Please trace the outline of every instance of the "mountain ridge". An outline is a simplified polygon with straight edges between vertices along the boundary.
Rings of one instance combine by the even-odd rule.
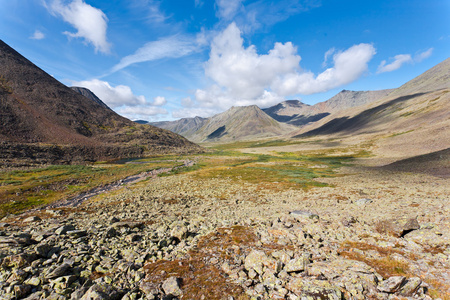
[[[14,155],[19,155],[28,151],[30,156],[35,156],[44,159],[48,151],[48,145],[56,145],[68,150],[76,146],[83,151],[78,151],[77,160],[83,160],[83,154],[87,160],[114,158],[141,155],[145,153],[184,152],[201,148],[182,137],[171,132],[151,126],[139,125],[119,115],[110,109],[102,102],[94,101],[84,96],[64,85],[31,62],[5,43],[0,40],[0,107],[0,135],[3,149],[0,159],[14,159]],[[60,153],[63,161],[69,161],[74,158],[70,150]],[[51,156],[54,160],[59,155],[57,150]],[[24,149],[18,153],[15,149]]]
[[[226,111],[209,118],[205,124],[198,130],[187,138],[195,142],[220,142],[264,138],[282,135],[294,129],[289,125],[281,123],[275,120],[262,111],[256,104],[251,106],[233,107]]]

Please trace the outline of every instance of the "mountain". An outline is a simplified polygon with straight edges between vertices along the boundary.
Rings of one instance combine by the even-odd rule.
[[[151,126],[138,124],[118,115],[97,98],[91,99],[67,87],[39,68],[6,44],[0,40],[0,138],[0,159],[25,158],[32,158],[57,161],[92,160],[171,152],[197,151],[199,147],[174,133]]]
[[[385,97],[378,101],[332,114],[313,124],[309,124],[293,133],[293,138],[300,138],[315,137],[344,140],[367,141],[373,144],[373,151],[381,156],[392,157],[406,157],[419,156],[449,148],[450,134],[450,59],[448,59],[391,92]]]
[[[107,109],[110,109],[103,101],[96,96],[93,92],[86,88],[80,87],[70,87],[71,89],[84,96],[94,101],[102,106]]]
[[[161,128],[166,129],[186,137],[191,136],[197,131],[206,123],[208,119],[197,116],[193,118],[183,118],[179,120],[173,121],[152,122],[148,124]]]
[[[209,118],[201,128],[192,134],[185,137],[195,142],[225,142],[241,140],[247,140],[271,137],[277,137],[293,130],[296,127],[281,123],[275,120],[262,111],[259,107],[254,105],[242,107],[233,107],[222,113]]]
[[[303,103],[297,100],[288,100],[271,107],[263,109],[263,111],[276,120],[282,122],[297,126],[302,126],[311,122],[315,122],[335,112],[353,107],[364,105],[375,101],[382,98],[394,90],[388,88],[387,90],[371,91],[353,91],[343,90],[339,93],[326,101],[318,103],[312,106]]]
[[[149,122],[145,120],[134,120],[135,123],[142,124],[149,124]]]

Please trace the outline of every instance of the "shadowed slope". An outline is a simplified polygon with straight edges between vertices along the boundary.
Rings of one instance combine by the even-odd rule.
[[[323,102],[318,103],[312,106],[303,103],[297,100],[288,100],[271,107],[262,110],[276,120],[282,122],[297,126],[302,126],[311,122],[315,122],[333,113],[353,107],[361,106],[373,102],[382,98],[394,90],[388,89],[387,90],[369,91],[353,91],[343,90],[328,100]]]
[[[222,113],[209,118],[205,124],[201,128],[191,135],[185,136],[195,142],[219,142],[256,139],[283,135],[295,129],[295,127],[278,122],[265,113],[255,105],[242,107],[233,107]]]
[[[363,131],[370,123],[379,123],[383,121],[380,117],[380,114],[386,115],[390,115],[398,109],[395,105],[413,98],[423,95],[423,93],[419,93],[417,94],[400,97],[383,104],[370,109],[368,109],[360,113],[353,117],[346,117],[336,118],[316,129],[294,136],[294,138],[305,137],[319,135],[341,133],[354,133],[358,131]]]
[[[200,149],[195,145],[173,133],[151,126],[138,125],[117,114],[100,101],[90,99],[65,86],[36,66],[2,41],[0,41],[0,137],[2,142],[2,154],[0,158],[18,157],[14,147],[20,147],[23,158],[41,151],[43,158],[48,151],[48,144],[64,146],[71,150],[64,151],[61,155],[70,160],[72,147],[76,146],[84,151],[78,151],[82,160],[84,153],[91,159],[112,158],[120,156],[130,156],[141,155],[146,152],[157,153],[169,151],[183,151],[191,149]],[[58,151],[50,157],[58,157]]]
[[[379,168],[385,170],[406,172],[423,173],[446,178],[450,178],[450,148],[448,148],[443,150],[423,155],[413,157],[402,160],[400,160]]]

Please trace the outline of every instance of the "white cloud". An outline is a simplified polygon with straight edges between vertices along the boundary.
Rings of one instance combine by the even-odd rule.
[[[73,82],[73,85],[87,88],[91,91],[105,103],[112,108],[116,108],[122,106],[134,106],[143,105],[147,103],[146,98],[140,94],[140,96],[134,95],[130,87],[123,85],[119,85],[113,88],[108,82],[95,79],[88,81]]]
[[[276,43],[273,49],[266,55],[258,55],[254,46],[246,48],[243,45],[243,40],[240,35],[240,29],[233,23],[219,35],[214,39],[211,48],[210,58],[205,67],[205,72],[207,76],[214,80],[217,84],[212,86],[206,91],[199,90],[195,93],[198,101],[205,103],[209,101],[218,102],[213,99],[221,99],[220,105],[224,107],[229,107],[231,101],[240,105],[245,105],[251,101],[258,99],[262,102],[266,102],[268,98],[266,97],[265,88],[269,86],[277,76],[282,74],[292,72],[296,69],[301,58],[296,53],[296,48],[289,42],[285,44]]]
[[[132,120],[142,119],[147,120],[153,119],[153,117],[155,117],[159,115],[167,115],[168,111],[165,109],[160,107],[150,106],[125,106],[127,107],[122,107],[117,109],[116,112]]]
[[[195,7],[202,7],[204,5],[204,1],[202,0],[195,0]]]
[[[329,57],[337,50],[334,47],[330,49],[324,54],[324,62],[322,63],[322,67],[326,67],[327,66]]]
[[[178,118],[193,118],[197,116],[206,118],[219,113],[221,112],[220,110],[211,108],[204,108],[199,107],[195,108],[183,108],[178,110],[174,110],[172,113],[172,117],[177,119]]]
[[[87,4],[82,0],[74,0],[68,4],[62,3],[62,0],[52,0],[51,4],[44,3],[47,8],[53,15],[62,17],[64,21],[69,23],[78,31],[75,33],[63,32],[70,37],[82,38],[95,47],[95,52],[99,51],[103,53],[109,53],[111,45],[107,41],[106,35],[107,29],[107,22],[108,20],[105,14],[99,9]]]
[[[433,48],[429,48],[429,49],[423,52],[417,54],[413,57],[409,54],[400,54],[393,57],[395,58],[391,58],[392,62],[388,64],[386,60],[383,60],[378,67],[378,72],[377,70],[378,75],[379,73],[390,72],[399,69],[403,64],[408,63],[412,64],[414,63],[418,63],[431,56],[434,49]]]
[[[416,54],[414,57],[414,62],[416,62],[418,63],[431,56],[434,49],[433,48],[429,48],[429,49],[421,53]]]
[[[316,77],[310,72],[302,72],[299,64],[301,59],[295,46],[291,43],[275,43],[274,48],[266,54],[259,55],[254,46],[244,47],[240,29],[233,23],[214,39],[211,48],[210,58],[205,65],[205,74],[216,83],[205,89],[200,89],[195,92],[195,98],[198,104],[203,107],[227,109],[233,105],[248,105],[255,104],[261,107],[266,107],[284,100],[284,96],[300,94],[309,94],[327,91],[336,87],[352,82],[364,74],[368,68],[367,64],[375,53],[374,46],[367,44],[356,45],[342,52],[337,52],[333,57],[334,67],[327,69]]]
[[[192,107],[194,105],[194,101],[190,98],[192,97],[185,97],[187,98],[182,98],[181,101],[181,105],[184,107]]]
[[[43,34],[41,31],[37,30],[36,29],[34,33],[30,38],[30,39],[41,40],[45,38],[44,32]]]
[[[320,6],[321,4],[320,0],[309,0],[305,1],[293,0],[263,1],[256,1],[252,2],[247,5],[243,5],[244,1],[233,11],[233,7],[236,7],[235,1],[228,1],[221,1],[227,4],[230,11],[230,15],[234,14],[233,21],[236,22],[243,32],[248,33],[263,28],[268,27],[285,20],[294,15]],[[224,21],[228,21],[232,19],[230,18]]]
[[[234,17],[238,12],[241,7],[242,9],[242,0],[216,0],[217,11],[216,16],[222,19],[229,20],[233,19]]]
[[[164,58],[179,58],[193,53],[200,50],[203,45],[204,45],[203,36],[199,36],[198,39],[182,35],[172,35],[174,36],[165,37],[155,41],[149,42],[140,48],[133,54],[122,58],[120,62],[112,68],[112,72],[115,72],[136,63],[158,60]]]
[[[298,94],[313,94],[327,91],[352,82],[361,77],[368,69],[368,63],[376,53],[375,48],[369,44],[362,43],[355,45],[344,51],[336,53],[333,57],[334,66],[325,70],[316,77],[312,72],[290,73],[278,78],[272,87],[279,95],[284,96]]]
[[[161,96],[157,96],[156,98],[155,96],[153,103],[151,103],[155,106],[162,106],[166,104],[167,102],[166,98]]]
[[[387,64],[386,60],[383,60],[378,67],[378,69],[377,73],[380,74],[378,73],[390,72],[398,69],[405,63],[410,63],[414,62],[410,54],[399,54],[394,57],[392,62],[388,64]]]

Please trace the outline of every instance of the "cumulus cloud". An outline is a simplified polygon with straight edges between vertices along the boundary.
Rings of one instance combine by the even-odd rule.
[[[137,63],[157,60],[164,58],[179,58],[193,53],[200,50],[205,43],[201,34],[198,39],[182,35],[172,35],[174,36],[165,37],[155,41],[149,42],[140,48],[133,54],[122,58],[120,62],[112,68],[112,73]]]
[[[399,69],[403,64],[407,63],[411,63],[414,61],[413,60],[410,54],[401,54],[394,56],[392,63],[386,64],[388,62],[385,60],[383,60],[378,67],[378,69],[377,73],[391,72],[392,71]]]
[[[44,32],[43,34],[41,31],[37,30],[36,29],[34,33],[30,38],[30,39],[41,40],[45,38]]]
[[[285,44],[276,43],[273,49],[266,55],[258,55],[255,46],[244,47],[240,31],[236,24],[232,23],[219,35],[214,39],[211,48],[210,58],[205,66],[205,74],[216,82],[216,85],[211,86],[208,90],[198,90],[196,93],[196,99],[201,102],[206,103],[220,99],[221,105],[227,107],[232,99],[241,105],[246,105],[257,98],[262,102],[266,102],[268,97],[265,88],[269,86],[278,75],[291,72],[296,69],[301,58],[296,53],[296,48],[289,42]]]
[[[155,97],[153,102],[152,105],[158,106],[162,106],[166,104],[167,102],[166,98],[161,96],[156,96],[158,97]]]
[[[221,112],[220,110],[212,108],[204,108],[199,107],[195,108],[184,108],[172,111],[172,117],[175,118],[193,118],[197,116],[206,118]]]
[[[117,113],[126,117],[132,120],[142,119],[146,120],[150,120],[155,118],[156,116],[161,115],[167,115],[168,111],[165,109],[160,107],[150,106],[127,106],[116,109]]]
[[[297,48],[291,43],[275,43],[274,47],[266,54],[258,54],[254,46],[244,47],[240,29],[233,23],[213,40],[211,47],[210,58],[205,65],[205,74],[216,83],[205,89],[200,89],[195,92],[195,100],[204,107],[219,107],[226,109],[233,105],[247,105],[256,104],[262,107],[266,107],[277,103],[283,100],[286,95],[309,94],[327,91],[336,87],[352,82],[364,74],[368,68],[367,64],[375,53],[374,46],[367,44],[356,45],[342,52],[336,52],[333,56],[334,66],[326,70],[316,77],[312,72],[303,72],[299,64],[302,58],[297,53]]]
[[[147,102],[145,97],[141,95],[140,96],[134,95],[130,87],[123,85],[118,85],[115,87],[111,86],[108,82],[95,79],[92,80],[88,81],[73,82],[73,86],[74,85],[87,88],[90,90],[105,103],[112,108],[116,108],[122,106],[132,106],[145,105]]]
[[[273,85],[273,89],[279,94],[284,96],[298,94],[313,94],[327,91],[352,82],[361,77],[368,69],[368,63],[376,53],[375,48],[369,44],[362,43],[355,45],[344,51],[336,53],[333,57],[334,66],[315,76],[312,72],[293,73],[287,74],[281,77],[277,78]]]
[[[63,32],[70,37],[79,38],[83,38],[87,43],[91,43],[95,48],[95,52],[99,51],[103,53],[109,53],[111,46],[106,37],[108,19],[104,13],[99,9],[87,4],[82,0],[74,0],[68,4],[64,3],[60,0],[52,0],[49,5],[46,1],[45,4],[50,13],[56,16],[62,17],[62,19],[73,26],[78,32]]]
[[[433,48],[429,48],[429,49],[423,52],[416,54],[413,59],[412,54],[401,54],[397,55],[392,58],[391,57],[392,62],[388,64],[386,60],[383,60],[378,67],[378,69],[377,73],[380,74],[378,73],[390,72],[398,69],[403,65],[406,63],[418,63],[431,56],[433,51]]]

